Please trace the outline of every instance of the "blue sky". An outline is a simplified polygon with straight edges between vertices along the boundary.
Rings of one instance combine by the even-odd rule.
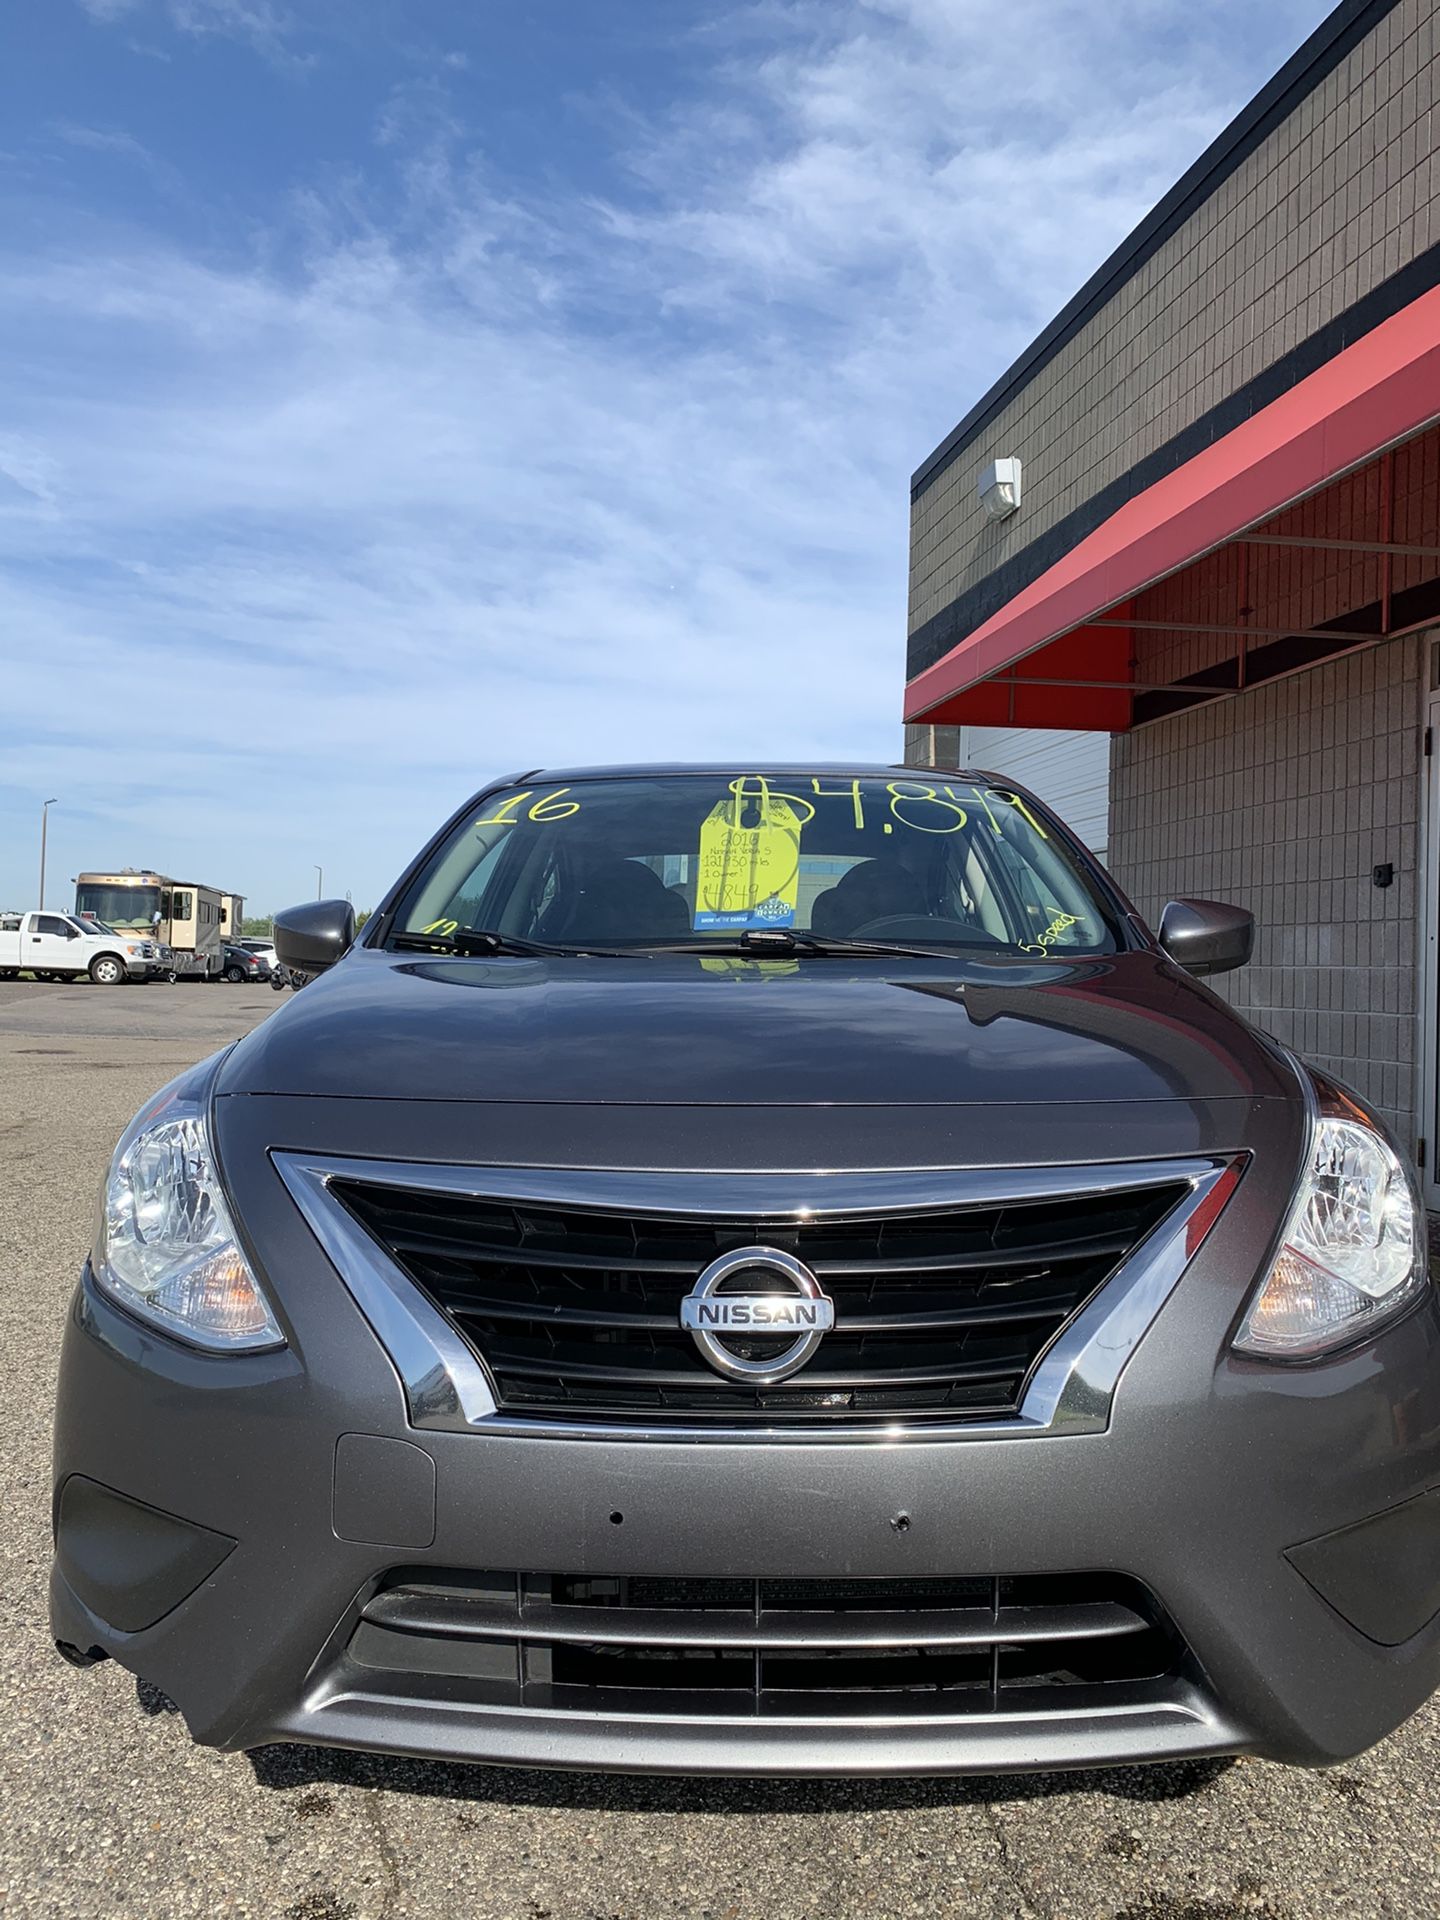
[[[314,872],[369,905],[440,817],[491,774],[537,765],[664,757],[893,757],[899,750],[909,472],[1326,11],[1316,0],[1116,0],[1101,10],[1058,0],[370,0],[11,0],[0,63],[0,906],[34,903],[40,802],[52,794],[50,898],[82,867],[146,864],[241,891],[262,911],[314,892]]]

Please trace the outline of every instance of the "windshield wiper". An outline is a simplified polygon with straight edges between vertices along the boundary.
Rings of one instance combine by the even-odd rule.
[[[574,953],[583,950],[528,939],[483,929],[457,928],[453,933],[446,935],[417,932],[404,932],[393,935],[388,943],[391,948],[457,954],[469,957],[504,954],[537,956]]]
[[[968,951],[962,948],[931,948],[884,940],[822,935],[781,928],[743,929],[733,941],[705,940],[646,943],[646,950],[717,955],[738,955],[749,958],[805,956],[898,956],[954,958]]]
[[[754,958],[803,956],[902,956],[951,959],[965,956],[970,949],[921,947],[904,943],[842,936],[825,936],[779,928],[744,929],[732,940],[701,939],[644,941],[622,947],[548,943],[485,929],[458,928],[451,934],[404,932],[393,935],[386,944],[392,949],[478,957],[499,955],[636,957],[647,954],[675,953]]]

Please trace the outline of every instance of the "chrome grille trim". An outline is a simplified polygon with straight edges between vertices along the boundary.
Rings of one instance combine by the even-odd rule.
[[[901,1441],[968,1441],[1104,1431],[1121,1372],[1187,1265],[1186,1229],[1235,1156],[1026,1168],[731,1173],[416,1163],[274,1151],[272,1161],[315,1236],[396,1366],[405,1390],[411,1424],[422,1429],[543,1437],[692,1443],[893,1445]],[[487,1369],[463,1338],[328,1190],[333,1179],[504,1202],[534,1202],[660,1215],[739,1213],[777,1223],[860,1212],[886,1213],[1073,1198],[1184,1182],[1191,1190],[1119,1268],[1049,1350],[1028,1386],[1018,1413],[1001,1419],[935,1424],[734,1426],[527,1418],[500,1411]]]

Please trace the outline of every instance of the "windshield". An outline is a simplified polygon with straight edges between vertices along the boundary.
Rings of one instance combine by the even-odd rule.
[[[156,887],[83,883],[77,886],[76,915],[97,919],[111,929],[133,931],[138,930],[151,931],[152,915],[161,909],[160,892]]]
[[[933,947],[1058,957],[1114,952],[1119,944],[1112,910],[1042,810],[1013,790],[936,773],[928,779],[724,773],[610,778],[562,786],[540,783],[488,795],[431,859],[399,907],[391,935],[443,938],[471,928],[564,946],[651,947],[677,943],[731,945],[745,931],[771,928],[833,939],[875,939]]]

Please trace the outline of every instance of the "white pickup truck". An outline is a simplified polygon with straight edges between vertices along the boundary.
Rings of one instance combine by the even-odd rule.
[[[96,984],[115,985],[130,979],[145,979],[163,970],[162,956],[156,942],[113,931],[96,922],[85,922],[65,914],[48,911],[0,912],[0,979],[12,979],[20,971],[29,971],[42,980],[76,977],[87,974]]]

